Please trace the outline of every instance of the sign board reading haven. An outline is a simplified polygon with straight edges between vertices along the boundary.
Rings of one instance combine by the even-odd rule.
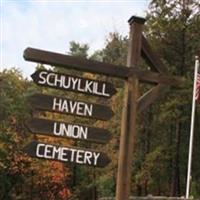
[[[36,95],[32,95],[30,98],[30,102],[33,107],[40,110],[55,112],[80,116],[98,119],[105,120],[107,120],[111,118],[113,114],[112,110],[109,107],[97,104],[94,104],[81,101],[77,101],[69,99],[58,97],[53,96],[49,95],[37,94]]]

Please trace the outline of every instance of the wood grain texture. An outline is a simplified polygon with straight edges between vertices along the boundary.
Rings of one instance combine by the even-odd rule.
[[[93,79],[84,78],[76,76],[69,75],[67,74],[63,74],[51,71],[43,70],[38,70],[30,76],[32,77],[32,78],[35,83],[40,86],[43,86],[66,91],[73,91],[73,92],[86,94],[103,97],[109,98],[111,97],[117,92],[115,88],[112,83],[97,80]]]
[[[121,126],[120,146],[119,153],[118,168],[117,179],[116,196],[116,200],[125,200],[129,199],[130,189],[131,178],[132,160],[132,156],[133,152],[136,133],[137,102],[138,94],[138,85],[139,81],[136,75],[133,73],[128,79],[125,84],[124,104],[123,108]],[[141,51],[141,40],[143,24],[140,24],[137,17],[135,22],[133,16],[130,22],[130,26],[129,45],[128,50],[127,65],[130,69],[134,69],[138,65],[140,57]]]
[[[165,85],[161,84],[158,84],[158,85],[154,87],[147,92],[138,99],[138,112],[141,112],[145,110],[153,103],[157,100],[161,99],[162,98],[163,98],[166,93],[167,92],[169,91],[169,87]]]
[[[52,160],[66,163],[73,163],[81,165],[93,166],[98,167],[104,167],[108,165],[110,161],[110,160],[106,154],[101,152],[97,152],[93,150],[74,147],[68,146],[61,146],[34,141],[32,141],[32,142],[25,146],[23,150],[26,153],[30,156],[35,158]],[[86,158],[87,154],[100,154],[96,163],[94,157],[88,157],[88,159],[84,159]],[[84,162],[84,160],[86,161],[88,162]]]
[[[113,111],[108,107],[103,105],[85,102],[83,101],[77,101],[65,98],[60,98],[62,97],[48,95],[40,94],[33,94],[29,99],[30,104],[32,107],[33,108],[37,110],[53,112],[64,114],[75,115],[77,116],[91,118],[103,120],[109,120],[113,115]],[[58,106],[53,109],[54,105],[54,102],[55,98],[57,102],[59,101],[63,102],[59,105],[61,105],[61,107],[68,105],[70,107],[69,105],[72,104],[80,103],[83,104],[88,107],[92,107],[92,113],[90,116],[88,113],[84,114],[79,113],[81,112],[75,112],[79,109],[74,109],[75,111],[72,111],[72,109],[63,109],[65,110],[58,109]],[[85,108],[81,108],[82,110]]]
[[[111,64],[100,62],[85,59],[81,58],[58,53],[31,48],[27,48],[24,52],[24,59],[28,61],[31,61],[50,65],[58,67],[69,68],[75,69],[81,71],[96,73],[123,78],[127,77],[129,73],[129,71],[126,67],[122,66],[118,66]]]
[[[142,45],[141,54],[142,56],[153,71],[158,71],[160,73],[169,74],[167,69],[161,61],[157,54],[153,50],[146,39],[144,35],[142,35]]]
[[[126,66],[120,65],[116,65],[100,62],[84,59],[66,55],[47,51],[31,48],[27,48],[24,52],[24,59],[28,61],[30,61],[37,62],[54,66],[59,67],[75,69],[81,71],[89,72],[94,73],[117,77],[121,78],[126,79],[130,76],[135,75],[140,81],[150,83],[160,83],[169,84],[178,87],[181,85],[183,80],[180,78],[167,75],[166,73],[161,75],[158,73],[148,71],[140,70],[137,66],[139,65],[135,65],[134,68],[127,68]],[[152,55],[150,54],[145,54],[145,58],[147,58],[147,56],[149,60],[153,60],[148,57]],[[156,64],[157,67],[157,64],[152,62],[151,61],[153,67]],[[162,67],[161,64],[159,69]]]
[[[111,139],[111,135],[109,131],[105,129],[101,128],[98,128],[87,126],[80,124],[69,123],[62,121],[49,120],[36,118],[31,118],[33,119],[28,120],[25,124],[29,131],[34,134],[38,134],[55,137],[59,137],[67,139],[83,140],[84,141],[100,143],[106,143]],[[87,130],[87,137],[74,137],[73,134],[78,135],[78,130]],[[66,132],[62,132],[61,129],[63,127],[68,130],[68,134]],[[57,129],[57,134],[55,134],[55,129]],[[67,127],[71,128],[67,129]],[[60,134],[58,133],[60,130]],[[75,127],[75,129],[72,128]]]

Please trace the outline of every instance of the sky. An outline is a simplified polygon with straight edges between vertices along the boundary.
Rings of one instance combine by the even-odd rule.
[[[148,8],[149,0],[72,0],[1,0],[0,8],[1,22],[0,26],[1,34],[0,47],[1,45],[0,66],[0,70],[9,69],[12,67],[18,68],[25,77],[29,77],[35,70],[36,63],[28,62],[23,59],[23,52],[27,47],[31,47],[66,54],[69,50],[69,42],[74,41],[82,43],[87,43],[90,47],[89,53],[91,54],[96,50],[102,49],[105,44],[105,40],[109,33],[116,31],[124,36],[128,35],[129,29],[127,21],[132,15],[143,17],[145,17]]]

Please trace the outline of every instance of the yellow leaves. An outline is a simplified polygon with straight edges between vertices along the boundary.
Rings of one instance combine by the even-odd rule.
[[[14,175],[19,174],[24,175],[28,173],[29,172],[29,168],[28,170],[27,165],[29,165],[31,160],[29,160],[31,159],[27,157],[21,154],[22,155],[14,154],[13,155],[11,158],[12,158],[12,162],[10,163],[9,170],[10,174]]]
[[[84,78],[93,79],[95,79],[95,75],[91,73],[86,73],[86,71],[83,75]]]
[[[11,116],[10,122],[11,120],[10,124],[11,122],[11,125],[16,125],[17,121],[16,117],[15,116]]]
[[[3,170],[7,168],[7,166],[2,162],[0,162],[0,170]]]

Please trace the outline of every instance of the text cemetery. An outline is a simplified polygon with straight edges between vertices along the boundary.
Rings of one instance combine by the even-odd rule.
[[[78,164],[83,164],[92,165],[96,166],[100,155],[100,153],[93,152],[76,149],[69,147],[64,147],[56,146],[49,144],[38,143],[36,149],[36,156],[39,158],[53,159],[62,161],[66,161],[74,162]]]
[[[30,143],[23,149],[26,153],[32,157],[34,157],[44,159],[54,160],[64,162],[68,162],[83,165],[95,166],[100,167],[105,167],[110,161],[106,154],[87,149],[80,149],[75,147],[61,146],[43,143],[41,142],[34,141]]]

